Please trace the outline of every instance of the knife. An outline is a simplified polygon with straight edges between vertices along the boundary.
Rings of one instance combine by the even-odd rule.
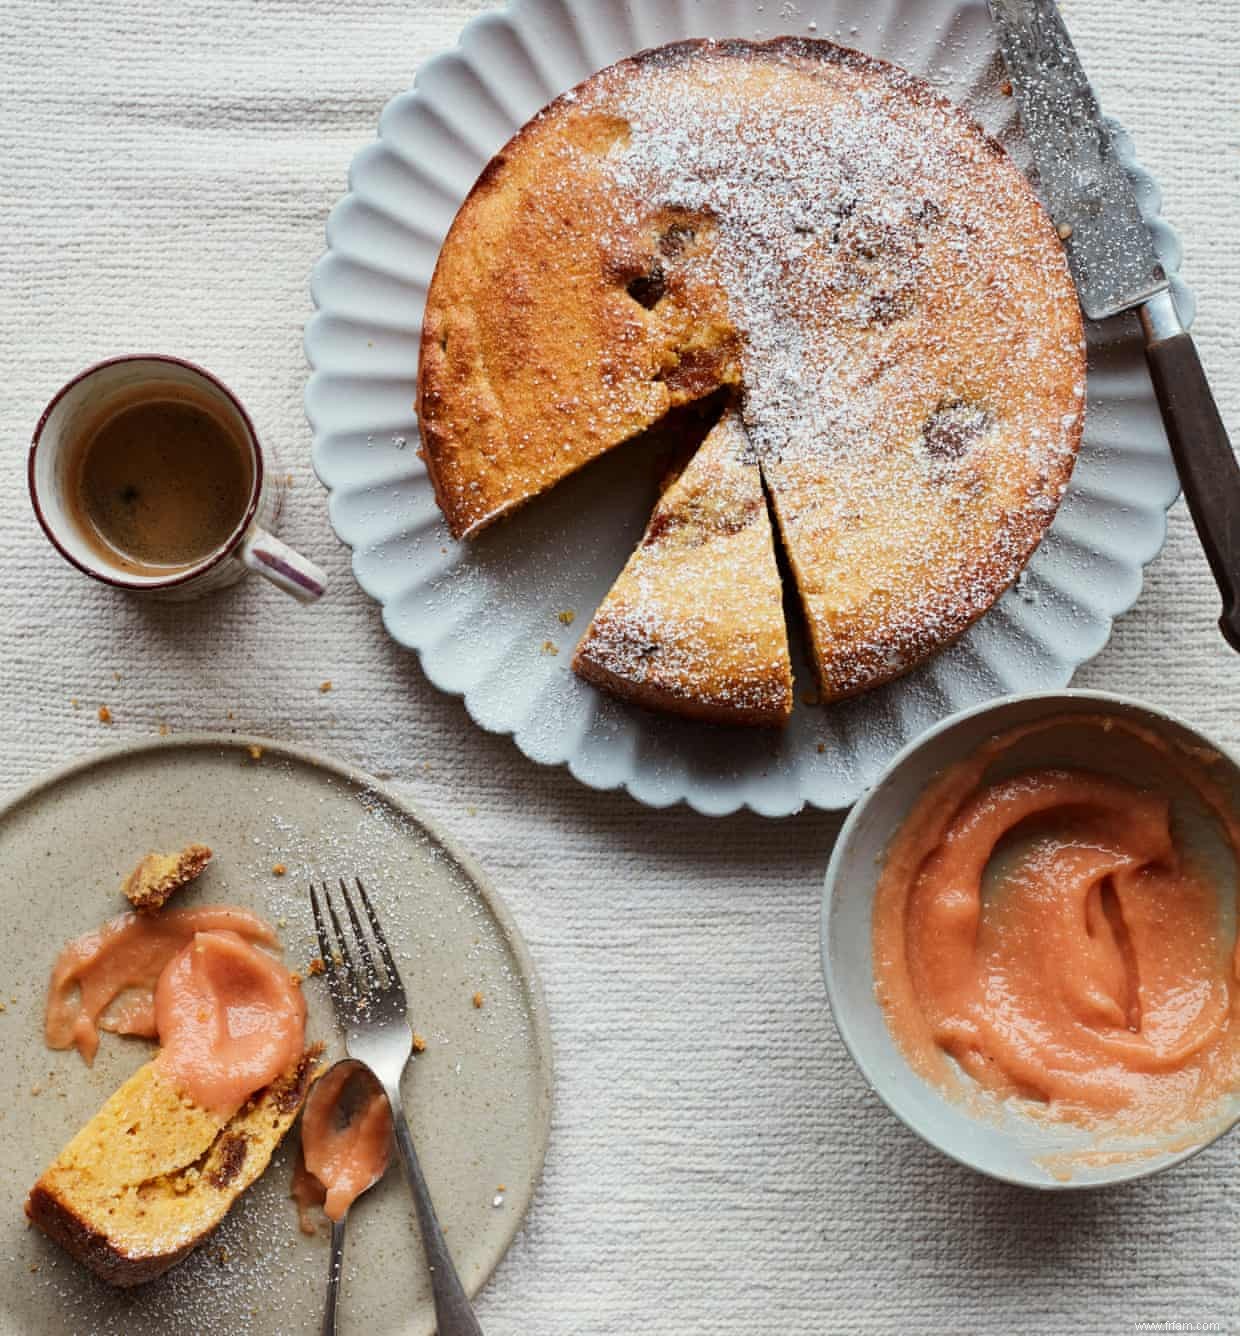
[[[1232,648],[1240,651],[1240,471],[1193,342],[1178,318],[1167,277],[1139,209],[1134,190],[1118,158],[1111,123],[1105,121],[1054,0],[987,0],[1038,174],[1041,196],[1066,245],[1068,260],[1085,316],[1097,321],[1134,309],[1141,322],[1152,381],[1187,504],[1224,603],[1219,628]]]

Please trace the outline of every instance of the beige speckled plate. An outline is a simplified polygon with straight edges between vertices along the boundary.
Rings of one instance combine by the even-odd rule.
[[[278,923],[293,968],[317,955],[305,890],[308,879],[360,872],[391,937],[410,995],[415,1024],[429,1043],[406,1075],[405,1098],[426,1174],[466,1287],[476,1293],[510,1245],[534,1192],[548,1140],[552,1081],[550,1036],[542,991],[525,945],[503,904],[474,865],[401,801],[358,772],[305,750],[261,739],[194,735],[107,752],[74,764],[29,788],[0,812],[0,1053],[0,1254],[11,1263],[0,1306],[3,1336],[227,1332],[231,1335],[317,1332],[327,1263],[327,1239],[300,1236],[291,1202],[289,1143],[208,1243],[158,1282],[124,1293],[97,1282],[23,1221],[23,1197],[43,1165],[151,1050],[145,1042],[106,1035],[92,1070],[73,1053],[49,1053],[42,1041],[42,1007],[48,972],[61,944],[125,907],[117,887],[142,852],[202,839],[216,856],[183,903],[232,902],[252,907]],[[394,1171],[354,1208],[342,1300],[341,1331],[424,1336],[434,1325],[427,1274],[403,1182]],[[330,1058],[342,1054],[321,982],[307,983],[311,1036],[328,1041]],[[471,1003],[476,990],[486,997],[481,1011]]]

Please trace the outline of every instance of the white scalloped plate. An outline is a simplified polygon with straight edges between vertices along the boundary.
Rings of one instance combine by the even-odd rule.
[[[767,37],[788,32],[831,38],[903,65],[962,103],[1027,167],[1013,100],[1000,94],[1001,69],[983,0],[803,0],[798,4],[735,0],[516,0],[508,9],[483,15],[466,27],[456,48],[424,64],[412,90],[393,98],[380,117],[379,138],[356,154],[349,190],[328,221],[329,250],[314,268],[306,350],[313,371],[305,392],[317,473],[330,492],[330,518],[363,589],[382,604],[385,627],[399,643],[415,650],[434,685],[463,697],[470,716],[484,729],[511,734],[524,754],[543,764],[566,764],[581,781],[600,789],[622,787],[656,808],[684,800],[704,814],[726,814],[744,806],[774,817],[811,805],[836,810],[854,802],[900,748],[945,714],[1009,693],[1059,688],[1106,643],[1113,621],[1140,593],[1143,568],[1164,544],[1165,511],[1179,492],[1134,320],[1125,317],[1089,328],[1088,410],[1083,449],[1056,521],[1019,582],[960,641],[905,678],[853,701],[823,709],[799,705],[784,734],[724,729],[659,717],[609,699],[576,679],[568,665],[576,639],[640,536],[653,498],[648,477],[623,447],[467,545],[450,540],[416,452],[415,387],[421,314],[438,249],[461,201],[492,154],[541,106],[594,71],[644,47],[691,36]],[[1159,192],[1121,135],[1123,156],[1167,271],[1177,271],[1181,247],[1159,215]],[[1191,316],[1192,298],[1177,278],[1174,287],[1182,315]],[[803,688],[813,680],[803,655],[793,657]]]

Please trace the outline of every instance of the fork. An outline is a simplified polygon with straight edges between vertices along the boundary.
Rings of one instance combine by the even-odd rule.
[[[399,1082],[412,1054],[412,1033],[405,990],[385,935],[360,878],[353,878],[373,936],[375,951],[366,935],[353,898],[343,878],[339,882],[358,960],[354,954],[325,880],[322,886],[323,911],[313,882],[310,886],[310,897],[327,986],[348,1055],[369,1067],[384,1089],[390,1104],[398,1152],[414,1202],[430,1276],[439,1336],[482,1336],[482,1331],[456,1271],[424,1177],[403,1110]]]

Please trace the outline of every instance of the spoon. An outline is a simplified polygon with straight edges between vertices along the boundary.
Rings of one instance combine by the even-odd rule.
[[[353,1202],[379,1180],[389,1167],[393,1127],[387,1099],[375,1075],[361,1063],[348,1058],[333,1065],[314,1085],[303,1109],[301,1131],[303,1156],[307,1171],[325,1190],[324,1208],[331,1222],[331,1253],[325,1305],[321,1336],[336,1336],[339,1285],[344,1253],[347,1214]]]

